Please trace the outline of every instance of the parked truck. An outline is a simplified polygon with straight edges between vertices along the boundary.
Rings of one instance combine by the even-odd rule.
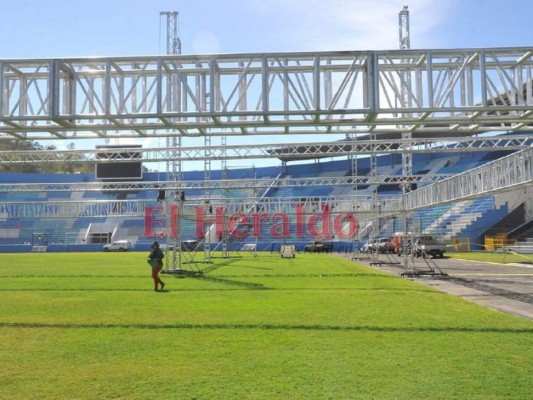
[[[431,256],[434,258],[442,258],[446,250],[445,244],[433,235],[419,235],[414,238],[414,252],[415,256],[420,257]]]
[[[333,244],[315,240],[310,244],[305,246],[304,251],[304,252],[309,253],[307,252],[318,253],[331,253],[333,249]]]

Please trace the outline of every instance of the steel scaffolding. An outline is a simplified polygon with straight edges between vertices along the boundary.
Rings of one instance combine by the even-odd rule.
[[[34,60],[0,60],[0,140],[67,140],[136,138],[141,139],[167,138],[168,146],[116,151],[101,149],[79,149],[48,151],[0,152],[0,164],[97,162],[107,151],[106,162],[117,163],[131,161],[130,153],[142,154],[142,162],[167,162],[167,177],[161,181],[0,184],[0,192],[115,192],[154,191],[154,200],[83,200],[0,203],[0,214],[4,218],[144,217],[146,208],[162,206],[155,201],[156,190],[169,191],[169,200],[163,204],[166,215],[176,206],[181,217],[194,219],[198,208],[222,207],[224,219],[241,211],[295,215],[298,206],[309,215],[327,205],[333,215],[356,214],[364,226],[379,230],[380,219],[407,214],[421,208],[532,186],[533,150],[533,48],[525,48],[343,52],[285,53],[189,56],[177,54],[155,57],[128,57]],[[296,160],[317,160],[324,157],[350,157],[348,176],[301,178],[293,177],[226,179],[227,160],[278,158],[283,165]],[[437,174],[412,174],[412,155],[424,153],[485,152],[504,150],[515,153],[459,175]],[[302,197],[269,197],[263,195],[272,188],[366,186],[376,190],[365,195],[341,195]],[[379,175],[378,154],[402,154],[402,172],[397,175]],[[204,161],[204,181],[185,181],[181,173],[181,162]],[[419,185],[416,190],[397,195],[378,196],[377,186],[406,184],[406,179]],[[294,135],[294,143],[254,143],[259,135],[271,137]],[[371,174],[360,176],[357,162],[360,155],[370,155]],[[212,181],[212,160],[222,160],[224,179]],[[255,193],[245,198],[231,198],[230,189],[247,189]],[[247,144],[227,144],[227,137],[238,137]],[[310,135],[320,135],[321,142],[308,142]],[[211,136],[220,136],[220,146],[211,140]],[[475,136],[490,131],[495,136]],[[182,146],[188,139],[197,145]],[[182,245],[174,241],[174,251]]]
[[[525,134],[512,134],[484,137],[436,137],[404,140],[399,137],[372,140],[364,139],[345,140],[330,142],[263,144],[248,144],[209,146],[182,146],[179,152],[173,153],[166,147],[134,148],[121,148],[121,152],[111,149],[32,150],[12,151],[0,151],[0,164],[51,163],[95,163],[102,157],[109,163],[139,161],[139,158],[132,158],[131,154],[141,154],[143,162],[159,162],[172,160],[191,161],[201,161],[209,158],[218,160],[277,159],[291,161],[321,158],[379,154],[402,154],[404,148],[409,148],[412,153],[420,154],[435,153],[478,152],[508,150],[513,151],[530,147],[533,143],[533,135]]]
[[[405,212],[486,195],[505,192],[533,185],[533,146],[466,172],[448,178],[402,195],[379,196],[379,216],[383,217],[401,214]],[[0,202],[0,213],[9,218],[37,218],[43,215],[60,218],[89,216],[143,216],[145,207],[153,206],[158,202],[146,200],[87,200],[81,201],[13,202]],[[304,198],[298,197],[282,197],[211,198],[211,206],[223,205],[228,215],[259,207],[262,212],[278,212],[293,213],[297,204],[317,208],[326,203],[337,213],[351,212],[376,215],[376,204],[374,194],[363,196],[324,196]],[[69,184],[8,184],[0,186],[3,191],[42,191],[49,185],[49,190],[56,191],[73,189]],[[340,180],[351,177],[339,178],[294,178],[278,179],[286,187],[300,187],[314,181],[315,186],[334,185]],[[228,188],[231,181],[220,181],[198,182],[198,189],[205,186]],[[204,197],[188,200],[185,210],[193,210],[198,206],[205,207]],[[246,187],[265,187],[276,184],[276,180],[262,180],[263,184],[255,186],[258,180],[249,179]],[[243,181],[239,181],[234,187],[244,187]],[[130,190],[139,190],[139,187],[130,186]],[[101,187],[96,185],[93,190],[99,191]],[[145,190],[153,190],[150,186]],[[404,179],[399,176],[398,181]]]

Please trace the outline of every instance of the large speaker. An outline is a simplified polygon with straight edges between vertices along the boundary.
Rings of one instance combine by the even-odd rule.
[[[96,179],[100,179],[104,181],[131,180],[138,180],[143,178],[141,157],[143,153],[136,151],[124,151],[124,149],[129,149],[142,148],[142,145],[103,145],[101,146],[96,146],[97,150],[106,150],[101,152],[97,151],[96,174]],[[115,162],[105,161],[108,160],[124,160],[126,161]]]

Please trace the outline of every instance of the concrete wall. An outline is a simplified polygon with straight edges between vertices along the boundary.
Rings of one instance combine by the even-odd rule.
[[[533,219],[533,185],[527,188],[523,188],[501,194],[495,195],[495,207],[497,208],[503,205],[508,204],[509,213],[519,206],[524,203],[525,216],[526,222]]]

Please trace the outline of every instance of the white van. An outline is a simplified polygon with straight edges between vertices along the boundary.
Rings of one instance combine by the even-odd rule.
[[[107,252],[110,251],[127,251],[131,250],[132,246],[130,241],[125,240],[119,240],[103,246],[103,250]]]

